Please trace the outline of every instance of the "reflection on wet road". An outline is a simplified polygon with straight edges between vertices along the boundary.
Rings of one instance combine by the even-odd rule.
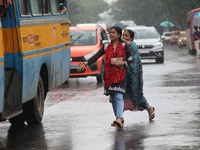
[[[110,126],[111,122],[115,119],[112,109],[107,97],[103,95],[103,84],[97,84],[95,77],[81,78],[70,78],[68,82],[48,93],[44,117],[43,121],[41,125],[17,127],[10,126],[7,121],[0,124],[0,149],[16,149],[59,150],[169,150],[173,149],[188,150],[196,150],[200,148],[200,97],[199,93],[200,89],[200,59],[196,59],[188,53],[188,49],[179,49],[174,46],[165,47],[165,60],[164,64],[156,64],[150,60],[143,60],[144,84],[144,95],[150,104],[156,108],[156,116],[154,121],[148,122],[148,113],[145,111],[138,111],[134,112],[128,111],[124,112],[125,123],[122,129]]]

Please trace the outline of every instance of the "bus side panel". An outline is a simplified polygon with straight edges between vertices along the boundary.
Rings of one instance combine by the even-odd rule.
[[[57,51],[59,52],[51,53],[51,71],[49,75],[50,78],[49,83],[49,90],[50,90],[60,85],[61,85],[61,81],[62,81],[61,79],[62,75],[61,77],[62,73],[62,51]]]
[[[0,22],[0,112],[1,114],[3,110],[4,98],[4,85],[5,81],[4,70],[4,49],[3,38],[1,24],[1,20]]]
[[[62,71],[63,69],[62,76],[62,83],[67,82],[65,81],[69,78],[70,70],[70,61],[69,61],[71,56],[70,51],[70,46],[69,46],[64,50],[63,51],[62,57],[64,57],[61,59],[65,60],[63,62]]]
[[[25,59],[27,58],[25,57],[24,56],[23,65],[23,87],[22,91],[23,91],[22,101],[23,103],[36,97],[37,90],[37,86],[40,73],[40,70],[43,64],[47,66],[47,69],[51,68],[51,55],[49,54],[45,54],[47,55],[42,55],[40,56],[32,55],[32,58]],[[50,70],[47,71],[50,72]],[[31,57],[30,55],[29,57]]]
[[[4,100],[4,79],[5,81],[4,74],[4,68],[3,61],[0,57],[0,112],[1,114],[3,110]]]
[[[29,100],[34,98],[36,96],[37,88],[38,81],[42,65],[46,66],[48,73],[47,75],[48,79],[48,91],[60,85],[66,81],[69,77],[70,65],[70,48],[69,44],[70,40],[69,24],[67,21],[64,23],[60,23],[56,20],[57,18],[38,18],[30,20],[31,19],[21,19],[20,22],[21,27],[18,28],[19,38],[19,42],[20,52],[22,52],[23,60],[22,66],[23,70],[23,103]],[[64,17],[58,17],[61,21]],[[29,24],[34,23],[31,25]]]

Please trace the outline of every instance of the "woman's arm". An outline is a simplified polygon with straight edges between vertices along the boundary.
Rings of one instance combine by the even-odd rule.
[[[105,53],[104,49],[104,45],[96,54],[84,62],[81,66],[77,68],[78,73],[79,72],[83,70],[84,70],[86,65],[89,65],[93,63]]]
[[[121,38],[124,43],[126,43],[127,46],[128,44],[129,48],[131,46],[131,42],[126,40],[122,37]]]
[[[133,60],[131,53],[131,52],[128,45],[125,45],[125,51],[127,59],[127,60],[121,63],[117,63],[116,65],[118,68],[125,67],[123,66],[127,67]]]

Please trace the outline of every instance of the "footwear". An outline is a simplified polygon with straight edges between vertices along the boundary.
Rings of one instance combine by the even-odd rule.
[[[115,126],[116,124],[115,125],[114,120],[112,124],[111,122],[111,126]],[[122,125],[124,122],[124,118],[121,119]]]
[[[113,121],[113,122],[116,126],[121,127],[122,127],[122,123],[116,120]]]
[[[124,118],[121,119],[122,125],[124,122]]]
[[[150,120],[154,119],[155,115],[155,108],[154,107],[150,107],[148,111],[149,115],[149,120],[152,121]],[[151,109],[152,111],[150,111]],[[152,110],[152,109],[153,109],[154,110]]]
[[[115,125],[114,120],[112,124],[111,122],[111,126],[116,126],[116,123]],[[124,122],[124,118],[121,119],[122,125]]]

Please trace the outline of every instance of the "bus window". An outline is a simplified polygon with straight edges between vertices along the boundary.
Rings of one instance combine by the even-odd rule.
[[[66,0],[60,0],[59,6],[60,8],[59,7],[60,11],[61,16],[62,15],[67,14],[68,11],[67,10]]]
[[[30,4],[33,17],[34,16],[41,16],[40,2],[39,0],[30,0]]]
[[[57,0],[50,0],[50,3],[53,16],[54,15],[59,15],[59,5]]]
[[[50,8],[49,0],[42,0],[42,11],[44,16],[49,15],[51,15]]]
[[[21,17],[30,17],[30,13],[29,0],[18,0],[19,8],[20,13]]]

